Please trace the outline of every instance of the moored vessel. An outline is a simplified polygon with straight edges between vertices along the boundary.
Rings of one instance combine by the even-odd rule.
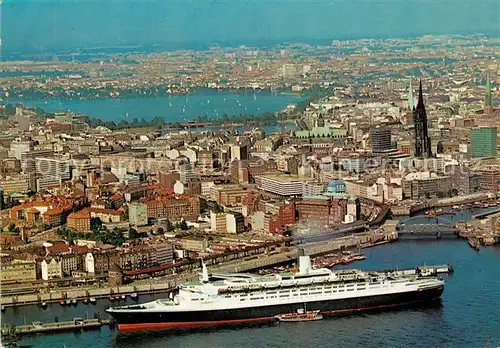
[[[305,311],[305,310],[301,308],[299,309],[298,309],[296,313],[293,313],[279,314],[275,316],[276,319],[281,322],[292,322],[313,321],[322,320],[323,316],[321,315],[319,310],[313,311]]]
[[[354,313],[364,311],[387,309],[432,301],[440,297],[444,289],[444,281],[434,276],[421,276],[417,273],[408,275],[401,272],[365,272],[355,269],[346,270],[312,269],[310,257],[302,255],[299,260],[299,270],[294,273],[283,273],[259,276],[251,274],[209,274],[205,264],[200,281],[187,282],[179,287],[179,292],[171,298],[160,299],[146,303],[108,308],[106,311],[114,317],[120,330],[199,327],[204,326],[228,325],[257,322],[276,321],[275,317],[281,313],[296,313],[300,309],[307,307],[310,312],[319,311],[323,316]]]

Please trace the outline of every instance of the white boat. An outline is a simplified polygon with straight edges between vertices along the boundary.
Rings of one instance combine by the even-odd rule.
[[[275,318],[281,322],[292,322],[313,321],[322,320],[323,316],[321,315],[319,310],[312,311],[308,311],[306,312],[303,308],[299,308],[296,313],[292,313],[282,314],[276,315]]]
[[[179,286],[178,294],[168,294],[168,298],[131,305],[112,307],[105,310],[117,321],[118,329],[133,330],[149,328],[174,328],[200,326],[227,325],[233,323],[274,321],[279,313],[295,313],[297,309],[306,307],[313,311],[320,311],[321,315],[354,313],[382,308],[394,308],[412,304],[430,302],[440,297],[444,289],[444,281],[436,277],[382,272],[365,272],[355,269],[333,271],[325,268],[313,269],[309,256],[300,256],[298,271],[266,275],[242,274],[209,274],[205,264],[199,281],[192,281]],[[269,288],[278,283],[278,288]]]

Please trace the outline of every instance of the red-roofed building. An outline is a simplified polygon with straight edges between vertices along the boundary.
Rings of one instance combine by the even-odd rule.
[[[86,210],[81,210],[83,211],[75,212],[71,213],[67,218],[67,222],[68,228],[81,232],[88,232],[91,230],[90,221],[91,217],[89,212]]]
[[[166,218],[176,220],[183,218],[188,219],[196,219],[200,213],[200,202],[198,197],[182,197],[180,198],[158,198],[144,203],[147,207],[148,218]]]
[[[114,223],[119,222],[124,220],[124,214],[123,210],[106,209],[88,208],[84,210],[89,212],[91,217],[94,218],[100,218],[101,221],[107,223],[116,222]]]
[[[57,207],[49,210],[44,213],[42,217],[42,220],[44,224],[54,226],[58,226],[64,224],[66,215],[72,210],[71,206],[67,206],[65,207]]]
[[[57,242],[53,245],[45,248],[47,255],[52,255],[50,256],[66,254],[70,252],[70,249],[68,245],[64,242]]]
[[[28,223],[32,224],[41,220],[41,214],[39,210],[33,207],[31,208],[29,208],[24,211],[26,220]]]

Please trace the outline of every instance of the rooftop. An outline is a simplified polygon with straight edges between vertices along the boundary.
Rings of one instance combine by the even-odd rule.
[[[262,178],[265,178],[271,180],[283,182],[293,182],[310,181],[314,181],[317,179],[308,176],[290,175],[283,174],[281,175],[269,174],[271,175],[263,175]]]

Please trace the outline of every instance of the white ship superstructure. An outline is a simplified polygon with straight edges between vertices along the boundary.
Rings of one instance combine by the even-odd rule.
[[[261,276],[249,274],[209,274],[204,264],[200,281],[190,282],[180,286],[178,294],[171,299],[162,299],[139,305],[111,308],[107,311],[117,319],[120,326],[120,319],[125,319],[124,326],[137,324],[126,322],[133,318],[124,314],[133,313],[135,320],[145,313],[144,319],[157,323],[154,313],[163,313],[168,323],[192,323],[192,318],[200,318],[204,321],[212,322],[211,318],[227,322],[234,320],[243,321],[247,319],[269,318],[283,312],[291,312],[305,305],[310,309],[321,310],[322,315],[369,309],[385,306],[402,305],[412,302],[419,302],[440,296],[443,290],[444,282],[436,277],[422,276],[415,274],[406,275],[396,271],[382,273],[376,272],[365,272],[355,269],[346,270],[312,269],[310,258],[302,255],[299,264],[299,270],[295,272]]]

